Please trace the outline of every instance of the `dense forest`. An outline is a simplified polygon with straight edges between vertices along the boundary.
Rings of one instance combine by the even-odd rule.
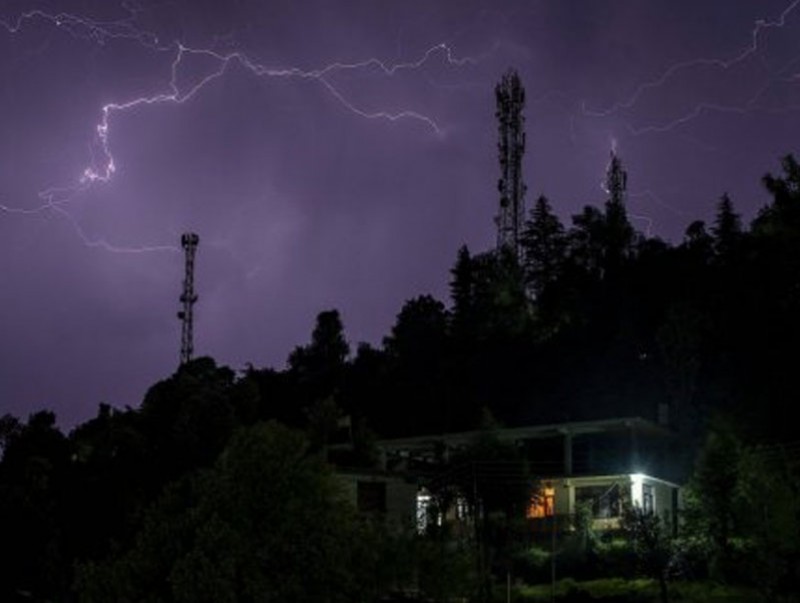
[[[487,409],[503,424],[512,425],[637,415],[655,419],[658,408],[669,409],[669,422],[690,446],[702,441],[711,414],[725,412],[746,441],[775,443],[796,440],[790,412],[799,395],[794,348],[800,337],[800,164],[788,155],[779,174],[762,179],[773,200],[746,226],[726,194],[717,203],[714,223],[692,222],[678,245],[640,234],[631,226],[623,200],[613,196],[601,207],[588,205],[565,226],[546,197],[537,198],[526,222],[519,257],[506,251],[475,253],[462,246],[451,270],[449,304],[425,294],[406,301],[381,345],[352,348],[337,310],[325,310],[318,316],[308,343],[290,352],[286,369],[250,367],[240,373],[200,357],[150,388],[139,408],[116,409],[101,403],[97,416],[64,435],[51,412],[39,411],[24,420],[7,415],[0,420],[0,534],[1,600],[66,600],[80,590],[85,600],[116,600],[101,585],[121,582],[112,574],[126,563],[142,576],[155,569],[170,543],[209,541],[208,550],[241,545],[236,525],[208,534],[201,528],[221,519],[210,510],[226,505],[232,515],[271,521],[247,501],[275,495],[255,490],[237,498],[219,484],[250,483],[237,473],[292,482],[305,499],[324,497],[324,470],[293,450],[303,448],[280,424],[306,432],[308,451],[323,449],[346,416],[355,446],[348,464],[370,464],[375,438],[472,429]],[[170,579],[186,590],[186,600],[200,600],[191,585],[221,560],[196,556],[191,548],[182,569]],[[349,531],[323,527],[340,524],[314,512],[297,520],[309,530],[324,531],[334,548],[353,537]],[[231,579],[247,592],[247,567],[230,567]],[[338,579],[335,568],[304,586],[313,589]],[[175,534],[156,531],[156,517],[172,517]],[[119,556],[136,542],[150,552],[146,558]],[[258,429],[272,433],[274,448],[259,449]],[[305,480],[280,475],[285,462],[292,462]],[[362,566],[369,569],[368,552],[346,547],[348,559],[363,553]],[[275,537],[301,542],[306,531],[290,532]],[[612,156],[609,175],[623,173],[619,158]],[[284,561],[290,565],[313,553],[310,549]],[[305,600],[287,590],[282,600]],[[343,592],[341,600],[356,600],[354,591]],[[242,548],[240,559],[259,554]],[[113,556],[118,565],[96,565]],[[192,513],[177,513],[189,503]],[[301,513],[290,504],[285,513]],[[345,510],[328,510],[339,518]]]

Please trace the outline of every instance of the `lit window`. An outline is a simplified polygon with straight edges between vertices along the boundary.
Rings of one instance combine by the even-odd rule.
[[[526,518],[533,519],[553,516],[554,512],[554,501],[555,489],[552,487],[544,487],[532,497],[526,513]]]

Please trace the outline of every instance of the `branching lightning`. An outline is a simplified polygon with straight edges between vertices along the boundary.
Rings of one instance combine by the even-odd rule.
[[[750,43],[730,59],[710,58],[697,58],[673,64],[657,78],[643,83],[636,87],[632,94],[624,100],[616,102],[606,109],[590,109],[585,100],[580,104],[584,117],[608,117],[633,108],[645,94],[663,87],[678,74],[700,68],[716,68],[724,71],[728,71],[744,62],[751,57],[758,54],[761,48],[760,39],[767,30],[784,28],[788,17],[800,4],[800,0],[793,0],[775,20],[759,19],[755,21],[750,36]],[[771,82],[755,91],[748,100],[739,105],[728,105],[706,102],[697,103],[690,111],[665,123],[638,127],[626,123],[627,129],[634,135],[669,132],[699,117],[705,112],[712,111],[744,114],[753,109],[758,101],[774,81],[789,81],[799,74],[786,75],[786,71],[797,62],[800,57],[794,57],[776,71],[770,72]],[[765,64],[765,70],[770,71]]]
[[[13,207],[0,201],[0,212],[13,215],[32,216],[46,212],[54,212],[67,219],[85,245],[117,252],[180,250],[170,245],[134,248],[115,246],[102,239],[91,239],[69,209],[69,204],[95,186],[110,184],[119,167],[113,152],[114,116],[140,107],[167,104],[181,105],[198,95],[212,82],[223,77],[234,64],[257,78],[312,80],[345,110],[362,119],[390,122],[413,121],[422,125],[439,139],[447,132],[432,116],[410,109],[391,111],[366,109],[340,88],[335,76],[345,72],[366,71],[379,77],[391,78],[401,72],[419,70],[435,59],[450,67],[459,68],[475,65],[481,58],[458,57],[447,43],[434,44],[413,61],[389,63],[374,57],[352,62],[334,61],[316,69],[268,66],[239,51],[221,51],[216,43],[208,47],[190,46],[178,40],[164,40],[156,33],[140,28],[141,9],[131,2],[123,2],[124,19],[105,21],[68,13],[52,13],[37,9],[21,13],[7,21],[0,20],[0,27],[10,34],[17,34],[34,22],[49,25],[74,38],[101,46],[123,40],[164,57],[169,67],[168,80],[160,92],[108,103],[99,108],[97,122],[91,134],[91,158],[72,184],[51,187],[38,192],[39,202],[35,207]],[[563,92],[549,91],[532,100],[533,105],[563,98],[569,106],[568,135],[577,148],[576,119],[621,119],[617,126],[633,137],[667,132],[686,137],[684,126],[711,113],[746,114],[752,111],[798,111],[800,105],[767,108],[762,101],[776,82],[789,83],[800,81],[800,57],[793,57],[769,66],[763,58],[772,32],[789,27],[800,11],[800,0],[791,0],[777,16],[755,20],[742,47],[731,57],[700,57],[673,64],[651,80],[638,84],[629,95],[604,108],[573,98]],[[644,102],[655,92],[674,83],[675,79],[705,69],[728,73],[760,56],[766,80],[747,92],[736,105],[700,99],[664,121],[635,124],[630,121],[628,113]],[[189,84],[182,82],[190,58],[203,58],[206,69]],[[630,196],[653,201],[676,212],[649,189]]]
[[[295,67],[275,68],[258,63],[240,51],[224,53],[210,48],[189,47],[178,40],[164,44],[156,34],[139,29],[136,24],[137,8],[130,4],[123,4],[129,15],[126,19],[104,22],[66,13],[51,14],[38,9],[23,13],[11,22],[0,21],[0,25],[11,35],[20,32],[28,22],[37,20],[52,24],[76,38],[103,45],[110,41],[124,39],[138,44],[144,49],[172,55],[169,80],[164,91],[150,96],[140,96],[121,102],[108,103],[101,107],[99,120],[95,128],[92,146],[97,152],[91,164],[84,169],[74,185],[48,188],[39,192],[40,205],[32,208],[11,207],[0,203],[0,211],[10,214],[34,215],[51,210],[67,218],[84,244],[114,252],[180,251],[177,247],[169,245],[131,248],[115,246],[102,239],[93,240],[88,237],[76,219],[65,209],[70,202],[96,184],[107,184],[111,182],[118,167],[112,152],[111,137],[113,115],[146,105],[183,104],[201,92],[208,84],[224,75],[231,64],[237,64],[257,77],[315,80],[345,109],[362,118],[387,121],[414,120],[423,124],[438,137],[444,137],[445,131],[432,117],[413,110],[389,111],[372,111],[361,108],[338,89],[330,79],[334,74],[352,70],[377,69],[384,77],[391,77],[401,71],[420,69],[435,56],[441,56],[448,66],[459,67],[475,64],[476,59],[456,57],[451,47],[443,42],[428,48],[417,61],[388,64],[375,57],[356,62],[333,62],[319,69],[303,70]],[[201,56],[210,60],[211,66],[197,82],[183,90],[178,82],[186,57]]]
[[[787,27],[792,14],[800,11],[800,0],[791,0],[776,18],[755,19],[750,31],[749,42],[730,58],[700,57],[672,64],[656,78],[637,85],[630,95],[602,109],[591,107],[585,99],[575,103],[578,115],[585,119],[622,118],[621,125],[628,134],[633,137],[654,134],[677,134],[710,152],[719,150],[683,132],[678,132],[682,127],[711,113],[738,115],[746,115],[755,110],[763,112],[787,112],[800,110],[800,104],[769,108],[760,102],[768,91],[778,82],[790,83],[800,78],[800,73],[795,73],[800,62],[800,56],[794,56],[771,68],[763,57],[763,52],[768,42],[767,33]],[[669,85],[675,78],[704,69],[731,72],[756,57],[762,57],[760,63],[765,75],[766,83],[760,82],[737,104],[726,104],[702,99],[694,103],[683,113],[661,122],[652,122],[634,126],[625,116],[644,101],[647,96]],[[630,199],[646,200],[684,218],[686,213],[670,205],[650,188],[628,194]],[[631,212],[631,217],[644,222],[649,236],[654,220],[646,215],[636,215]],[[574,113],[570,122],[571,137],[575,136],[574,130],[575,118]],[[616,141],[612,139],[612,150],[616,145]]]

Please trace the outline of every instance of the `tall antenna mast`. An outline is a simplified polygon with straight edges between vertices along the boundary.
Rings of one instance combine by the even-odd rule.
[[[500,203],[499,212],[495,219],[497,227],[497,250],[507,249],[518,259],[520,248],[520,241],[525,214],[524,199],[526,187],[522,179],[522,160],[525,150],[524,118],[522,111],[525,101],[525,90],[516,71],[509,70],[496,87],[496,114],[499,124],[499,136],[498,147],[501,171],[501,177],[498,182],[498,189],[500,193]]]
[[[605,190],[609,196],[605,204],[605,246],[603,271],[607,273],[617,272],[625,258],[629,257],[634,241],[635,233],[627,217],[626,207],[627,185],[627,174],[616,151],[612,148],[610,160],[606,173]]]
[[[193,306],[198,297],[194,290],[194,262],[196,250],[199,243],[199,235],[189,232],[181,235],[181,244],[185,252],[185,273],[183,283],[183,289],[180,299],[183,308],[176,314],[182,322],[182,329],[180,359],[181,366],[190,361],[193,353]]]
[[[621,160],[614,149],[612,149],[606,175],[605,187],[610,197],[610,203],[624,208],[627,188],[627,172],[623,169]]]

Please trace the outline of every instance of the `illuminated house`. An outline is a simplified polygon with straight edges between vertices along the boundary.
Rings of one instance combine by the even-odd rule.
[[[531,501],[526,514],[533,524],[552,525],[548,518],[571,518],[583,507],[591,512],[595,529],[612,529],[618,526],[624,504],[631,504],[663,517],[675,525],[679,491],[676,477],[669,463],[671,448],[674,444],[672,432],[657,423],[637,417],[626,418],[497,429],[492,435],[500,441],[513,443],[521,449],[538,484],[538,491],[531,492]],[[482,432],[473,431],[377,441],[384,470],[418,475],[423,486],[418,497],[417,514],[421,522],[428,495],[424,487],[426,479],[435,479],[437,470],[452,453],[476,441]],[[450,513],[458,516],[457,508]]]
[[[626,474],[543,478],[539,492],[534,494],[527,512],[527,517],[534,520],[558,516],[574,516],[581,506],[585,506],[593,518],[593,528],[599,530],[618,528],[624,504],[637,506],[646,512],[657,514],[674,526],[679,502],[679,486],[672,482],[641,473]]]

